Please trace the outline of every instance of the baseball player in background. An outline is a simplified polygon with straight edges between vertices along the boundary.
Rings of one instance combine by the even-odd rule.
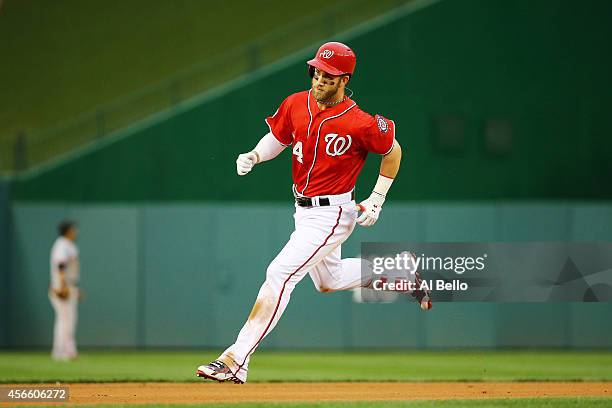
[[[53,337],[52,359],[62,361],[71,360],[77,357],[75,334],[77,322],[77,309],[80,293],[77,286],[79,278],[79,251],[75,243],[78,231],[74,222],[65,220],[61,222],[58,227],[59,235],[52,246],[50,259],[51,281],[49,292],[49,297],[55,313],[55,319]]]
[[[293,94],[286,98],[274,114],[266,119],[269,130],[252,151],[239,155],[237,161],[237,173],[242,176],[248,174],[255,165],[275,158],[288,146],[292,146],[293,191],[295,198],[295,230],[285,246],[267,268],[266,279],[259,292],[251,313],[233,345],[226,349],[218,359],[197,369],[198,376],[219,381],[246,382],[250,357],[265,336],[275,327],[287,305],[297,283],[309,274],[317,290],[324,292],[338,291],[371,286],[372,276],[362,276],[360,258],[341,258],[341,244],[351,235],[356,223],[366,227],[374,225],[378,219],[387,195],[399,169],[402,151],[395,137],[395,122],[380,115],[373,116],[361,110],[345,91],[356,66],[356,56],[348,46],[337,42],[322,44],[313,59],[307,61],[309,74],[312,79],[311,89]],[[354,189],[357,177],[369,152],[382,156],[379,177],[370,196],[359,204],[354,201]],[[425,311],[431,308],[429,291],[415,290],[410,293]],[[413,280],[421,280],[416,273]]]

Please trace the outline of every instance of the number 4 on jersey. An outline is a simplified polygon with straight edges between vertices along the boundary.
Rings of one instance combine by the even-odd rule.
[[[298,163],[299,162],[303,164],[303,163],[302,142],[300,141],[296,143],[293,148],[293,154],[297,156]]]

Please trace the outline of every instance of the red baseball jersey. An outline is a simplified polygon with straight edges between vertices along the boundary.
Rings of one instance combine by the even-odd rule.
[[[373,116],[361,110],[354,101],[349,98],[338,104],[321,111],[310,91],[304,91],[290,95],[284,100],[274,115],[265,119],[270,131],[279,142],[287,146],[293,145],[292,167],[293,179],[297,192],[310,197],[346,193],[354,189],[357,177],[365,162],[368,152],[386,155],[392,150],[395,136],[395,126],[394,122],[379,115]]]

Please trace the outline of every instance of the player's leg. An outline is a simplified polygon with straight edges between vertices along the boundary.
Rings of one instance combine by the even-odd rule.
[[[371,288],[376,276],[373,271],[373,266],[371,262],[365,259],[357,258],[349,258],[341,259],[341,246],[339,246],[309,272],[316,289],[322,292],[330,292],[355,289],[360,288]],[[388,280],[391,279],[395,280],[400,279],[403,281],[412,282],[414,290],[407,290],[403,293],[412,297],[424,311],[432,308],[432,303],[429,289],[421,287],[422,278],[413,263],[411,268],[398,270],[388,271],[384,279]],[[406,253],[412,255],[414,260],[414,254]]]
[[[358,258],[349,258],[341,259],[341,246],[339,246],[318,264],[310,270],[309,274],[317,290],[321,292],[332,292],[336,291],[349,290],[362,287],[368,287],[372,281],[372,267],[368,268],[368,261]]]
[[[335,206],[304,209],[298,208],[295,215],[296,228],[286,245],[267,268],[266,279],[260,290],[250,315],[238,336],[236,342],[225,351],[218,359],[227,367],[221,368],[212,368],[218,371],[228,369],[241,381],[245,381],[250,357],[265,336],[275,327],[286,307],[296,285],[312,267],[316,265],[348,237],[354,225],[354,215],[348,206],[344,208]],[[206,365],[199,368],[204,369]]]
[[[77,289],[72,289],[69,299],[66,301],[67,305],[66,328],[65,350],[67,357],[72,359],[77,357],[77,352],[76,341],[75,337],[78,318],[78,294]]]
[[[371,263],[360,258],[341,258],[341,244],[334,249],[323,260],[310,270],[309,274],[317,290],[321,292],[332,292],[336,291],[349,290],[362,287],[368,287],[372,281],[372,272]],[[349,211],[347,216],[352,218],[352,223],[349,229],[349,237],[355,227],[355,222],[357,215],[357,211]]]
[[[53,293],[49,293],[49,298],[55,313],[55,317],[53,335],[53,339],[52,358],[56,360],[63,360],[67,358],[65,347],[66,346],[67,308],[66,302]]]

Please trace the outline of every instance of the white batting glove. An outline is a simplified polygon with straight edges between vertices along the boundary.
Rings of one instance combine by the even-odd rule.
[[[356,222],[361,226],[368,227],[374,225],[378,219],[380,213],[382,209],[382,206],[385,200],[385,196],[373,191],[369,198],[365,200],[358,204],[358,209],[363,213],[357,218]]]
[[[252,169],[255,164],[257,164],[258,160],[257,154],[253,151],[245,153],[239,155],[236,161],[237,169],[237,175],[243,176],[249,173]]]

